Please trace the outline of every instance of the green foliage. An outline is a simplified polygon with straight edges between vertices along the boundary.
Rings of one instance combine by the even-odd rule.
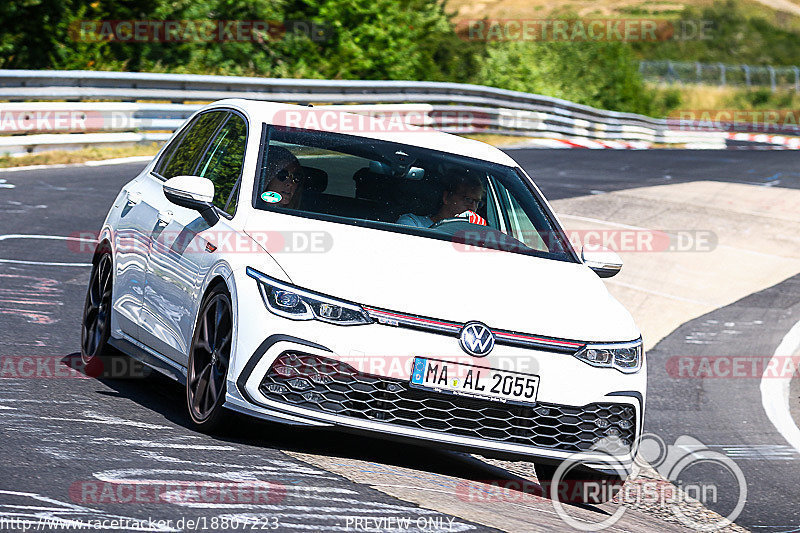
[[[453,65],[465,59],[458,51],[461,43],[455,35],[442,5],[436,0],[304,0],[286,6],[287,19],[310,19],[329,26],[331,30],[328,40],[321,42],[304,41],[300,38],[278,45],[285,57],[304,62],[302,75],[321,78],[443,80],[451,77]]]
[[[708,21],[710,27],[705,33],[706,39],[678,39],[656,42],[639,42],[633,43],[634,50],[645,60],[664,60],[697,61],[705,63],[745,64],[758,65],[800,65],[800,34],[789,28],[781,27],[760,15],[753,15],[733,0],[718,2],[702,9],[691,7],[685,8],[675,26],[680,29],[681,24],[691,25],[698,21]]]
[[[490,45],[477,77],[482,83],[506,89],[543,94],[603,108],[648,114],[654,111],[652,97],[646,91],[636,67],[631,49],[625,43],[607,42],[503,42]]]
[[[680,89],[672,87],[666,88],[658,88],[653,91],[653,116],[667,116],[670,112],[679,108],[683,102],[683,96]]]
[[[728,108],[740,109],[763,110],[788,109],[797,109],[800,96],[793,91],[779,91],[774,93],[768,89],[761,88],[759,89],[741,90],[737,91],[732,95],[727,103]]]
[[[0,3],[0,68],[115,70],[340,79],[420,80],[466,82],[539,93],[614,110],[647,113],[658,112],[662,107],[645,89],[636,69],[631,46],[624,43],[471,42],[457,36],[451,15],[440,0],[204,0],[22,0]],[[311,21],[325,30],[322,35],[293,30],[281,35],[262,33],[259,38],[241,42],[110,42],[79,38],[80,20],[168,20]]]

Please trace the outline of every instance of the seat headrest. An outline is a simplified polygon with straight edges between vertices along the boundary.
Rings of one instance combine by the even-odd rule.
[[[305,166],[301,167],[305,177],[305,190],[321,193],[327,188],[328,182],[328,174],[324,170]]]

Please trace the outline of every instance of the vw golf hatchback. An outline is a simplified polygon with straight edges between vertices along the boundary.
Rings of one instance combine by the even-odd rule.
[[[197,429],[215,430],[231,410],[285,424],[337,428],[442,447],[535,461],[540,479],[551,479],[560,461],[579,461],[585,475],[619,479],[630,469],[642,427],[647,375],[640,333],[628,312],[609,294],[600,278],[614,275],[622,265],[615,253],[602,250],[575,250],[536,184],[508,155],[486,144],[439,132],[326,109],[237,99],[215,102],[191,116],[147,167],[121,190],[101,229],[82,321],[82,355],[85,363],[108,355],[111,346],[185,384],[185,407]],[[625,470],[608,470],[609,453]],[[616,445],[611,452],[597,445],[610,440]]]

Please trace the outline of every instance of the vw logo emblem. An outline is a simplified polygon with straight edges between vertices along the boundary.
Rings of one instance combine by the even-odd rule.
[[[460,333],[459,342],[464,351],[476,357],[483,357],[487,355],[492,351],[495,341],[495,337],[491,330],[485,325],[479,322],[470,322],[465,324]]]

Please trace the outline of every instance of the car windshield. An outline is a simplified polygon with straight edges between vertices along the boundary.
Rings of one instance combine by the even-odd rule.
[[[254,207],[261,209],[375,228],[399,233],[452,241],[455,245],[471,249],[491,249],[568,261],[576,260],[564,233],[520,170],[512,167],[419,147],[349,135],[292,128],[270,127],[255,186]]]

